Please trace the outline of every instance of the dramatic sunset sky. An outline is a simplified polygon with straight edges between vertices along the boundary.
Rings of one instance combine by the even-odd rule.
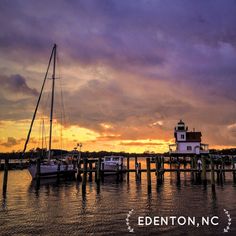
[[[22,150],[41,86],[50,54],[54,43],[58,44],[58,70],[56,84],[57,92],[62,85],[65,108],[65,121],[62,125],[63,148],[72,149],[78,141],[83,143],[83,150],[108,150],[134,152],[153,151],[160,152],[167,151],[169,143],[173,143],[173,128],[181,117],[190,128],[202,131],[204,143],[209,143],[211,148],[219,148],[236,147],[236,1],[200,1],[188,0],[174,1],[140,0],[116,1],[108,0],[93,1],[89,0],[77,1],[42,1],[14,1],[0,0],[0,84],[0,151]],[[29,145],[29,149],[40,145],[40,125],[44,113],[45,129],[48,130],[48,113],[41,105]],[[61,125],[59,115],[55,115],[54,126],[54,148],[60,147]],[[49,104],[49,92],[51,80],[48,80],[42,103]],[[61,114],[59,108],[55,108],[55,114]]]

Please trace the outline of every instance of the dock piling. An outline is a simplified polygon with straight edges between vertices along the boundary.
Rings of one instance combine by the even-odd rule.
[[[164,178],[164,157],[165,156],[161,157],[162,162],[161,167],[162,171],[161,169],[161,184],[163,182]]]
[[[119,182],[119,164],[116,164],[116,181]]]
[[[161,168],[162,162],[161,157],[158,156],[155,160],[156,170],[156,179],[158,184],[161,183],[162,179],[160,168]]]
[[[97,175],[96,174],[97,179],[97,183],[100,183],[101,177],[101,157],[99,157],[98,160],[97,165],[97,169],[96,173]]]
[[[190,163],[191,171],[191,181],[194,182],[194,172],[192,171],[194,168],[194,160],[192,156],[191,161],[191,165]]]
[[[225,161],[223,157],[222,159],[222,167],[223,171],[225,168]],[[225,175],[225,171],[224,171],[223,172],[223,180],[225,183],[226,176]]]
[[[206,185],[207,184],[206,171],[206,158],[203,154],[201,157],[202,163],[202,176],[203,184]]]
[[[135,177],[136,181],[139,180],[138,171],[138,163],[137,156],[135,156],[135,170],[136,170],[135,174],[136,172]]]
[[[7,156],[5,159],[4,171],[3,186],[3,195],[5,195],[7,190],[8,175],[9,163],[9,159]]]
[[[36,161],[36,179],[39,180],[40,179],[41,167],[40,169],[41,165],[40,167],[41,161],[39,156]]]
[[[233,173],[232,171],[233,177],[233,182],[236,183],[236,174],[235,165],[234,158],[236,157],[232,156],[231,163],[232,161],[232,167]]]
[[[233,182],[236,183],[236,170],[234,168],[233,175]]]
[[[60,177],[60,166],[61,164],[59,160],[57,168],[57,179],[61,178]]]
[[[150,164],[150,158],[148,158],[146,159],[147,171],[147,181],[148,189],[148,193],[151,193],[151,179]]]
[[[155,160],[155,166],[156,172],[155,173],[157,180],[158,183],[158,157],[156,157]]]
[[[212,191],[215,191],[215,175],[214,168],[214,164],[212,156],[210,156],[211,170],[211,181]]]
[[[86,188],[87,176],[87,159],[85,156],[83,159],[83,172],[82,185],[82,189],[85,189]]]
[[[92,163],[90,160],[89,165],[89,182],[92,182],[92,174],[93,166],[92,168]]]
[[[123,162],[120,166],[120,180],[122,183],[123,179]]]
[[[193,159],[194,163],[194,169],[198,169],[197,159],[197,155],[194,155]],[[198,171],[196,172],[195,173],[195,177],[194,178],[196,182],[199,182],[199,171]]]
[[[216,169],[217,179],[217,183],[218,185],[220,181],[218,180],[220,180],[219,171],[218,164],[216,164]]]
[[[178,165],[176,173],[177,177],[177,185],[179,185],[181,181],[180,176],[180,164],[178,161]]]
[[[101,162],[101,172],[100,170],[101,181],[104,182],[104,162]]]
[[[95,162],[95,182],[97,182],[97,174],[98,162]]]
[[[141,180],[142,169],[141,166],[141,162],[139,162],[138,165],[138,169],[139,173],[138,174],[140,182]]]
[[[130,168],[130,161],[128,156],[127,158],[127,170],[131,169]],[[129,182],[129,172],[127,172],[127,182]]]
[[[77,181],[81,181],[82,180],[81,175],[81,163],[80,159],[77,159]]]

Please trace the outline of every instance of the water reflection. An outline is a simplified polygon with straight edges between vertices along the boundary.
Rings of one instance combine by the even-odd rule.
[[[2,202],[1,206],[2,210],[7,210],[7,202],[6,193],[3,195]]]
[[[10,235],[14,234],[31,235],[35,234],[48,235],[63,235],[70,234],[83,235],[87,234],[114,235],[118,235],[127,233],[127,229],[125,223],[125,218],[128,210],[134,209],[136,218],[139,215],[194,215],[200,216],[208,214],[213,215],[218,215],[224,219],[224,208],[230,211],[232,218],[236,218],[236,200],[235,196],[236,192],[236,186],[232,184],[232,176],[226,173],[226,181],[223,185],[216,185],[215,191],[211,191],[211,185],[191,184],[191,173],[181,174],[181,182],[176,185],[177,181],[176,174],[172,173],[166,173],[162,184],[157,183],[156,176],[152,172],[152,190],[149,195],[147,191],[147,181],[146,174],[142,172],[142,181],[135,181],[135,173],[130,173],[129,183],[124,175],[123,182],[117,182],[115,178],[105,176],[104,183],[87,182],[85,191],[83,191],[81,182],[72,181],[42,180],[38,183],[30,179],[26,171],[9,171],[9,182],[7,195],[1,199],[0,220],[0,231]],[[150,227],[147,232],[152,235],[166,232],[170,234],[182,235],[186,229],[177,227],[170,227],[160,228]],[[137,234],[144,234],[147,229],[135,227]],[[188,232],[194,234],[199,231],[192,227]],[[0,172],[0,179],[3,177]],[[136,223],[135,218],[132,223]],[[200,232],[204,234],[204,229]],[[212,229],[217,234],[216,229]]]
[[[86,193],[84,189],[82,192],[82,209],[81,213],[84,214],[86,211],[86,199],[87,201],[86,197]]]

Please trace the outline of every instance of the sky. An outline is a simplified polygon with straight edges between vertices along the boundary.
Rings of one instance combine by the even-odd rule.
[[[13,1],[1,0],[0,5],[0,112],[0,151],[18,151],[22,150],[45,73],[50,54],[54,43],[58,44],[56,94],[56,105],[53,126],[53,147],[71,149],[81,142],[84,150],[93,151],[105,150],[110,151],[142,152],[146,151],[163,152],[168,151],[168,144],[174,142],[174,126],[182,118],[190,128],[201,131],[203,142],[209,144],[211,148],[225,148],[236,147],[236,27],[236,1],[202,0],[161,1],[155,0],[133,0],[121,1],[105,0],[95,1],[91,0],[73,1],[60,0],[56,1],[37,0]],[[49,101],[51,81],[49,78],[33,130],[28,149],[42,145],[42,128],[48,134]],[[58,102],[61,95],[63,93],[63,102]],[[49,136],[45,135],[46,144]]]

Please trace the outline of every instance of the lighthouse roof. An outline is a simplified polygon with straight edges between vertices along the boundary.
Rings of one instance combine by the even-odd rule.
[[[178,125],[184,125],[185,124],[182,120],[181,118],[180,121],[179,120]]]
[[[197,132],[189,131],[191,132],[186,132],[186,139],[184,141],[180,140],[178,141],[181,142],[201,142],[201,136],[202,136],[201,132]],[[175,132],[174,136],[176,140],[177,138],[177,134]]]
[[[186,141],[191,142],[201,142],[201,136],[202,136],[201,132],[187,132],[186,135]]]

